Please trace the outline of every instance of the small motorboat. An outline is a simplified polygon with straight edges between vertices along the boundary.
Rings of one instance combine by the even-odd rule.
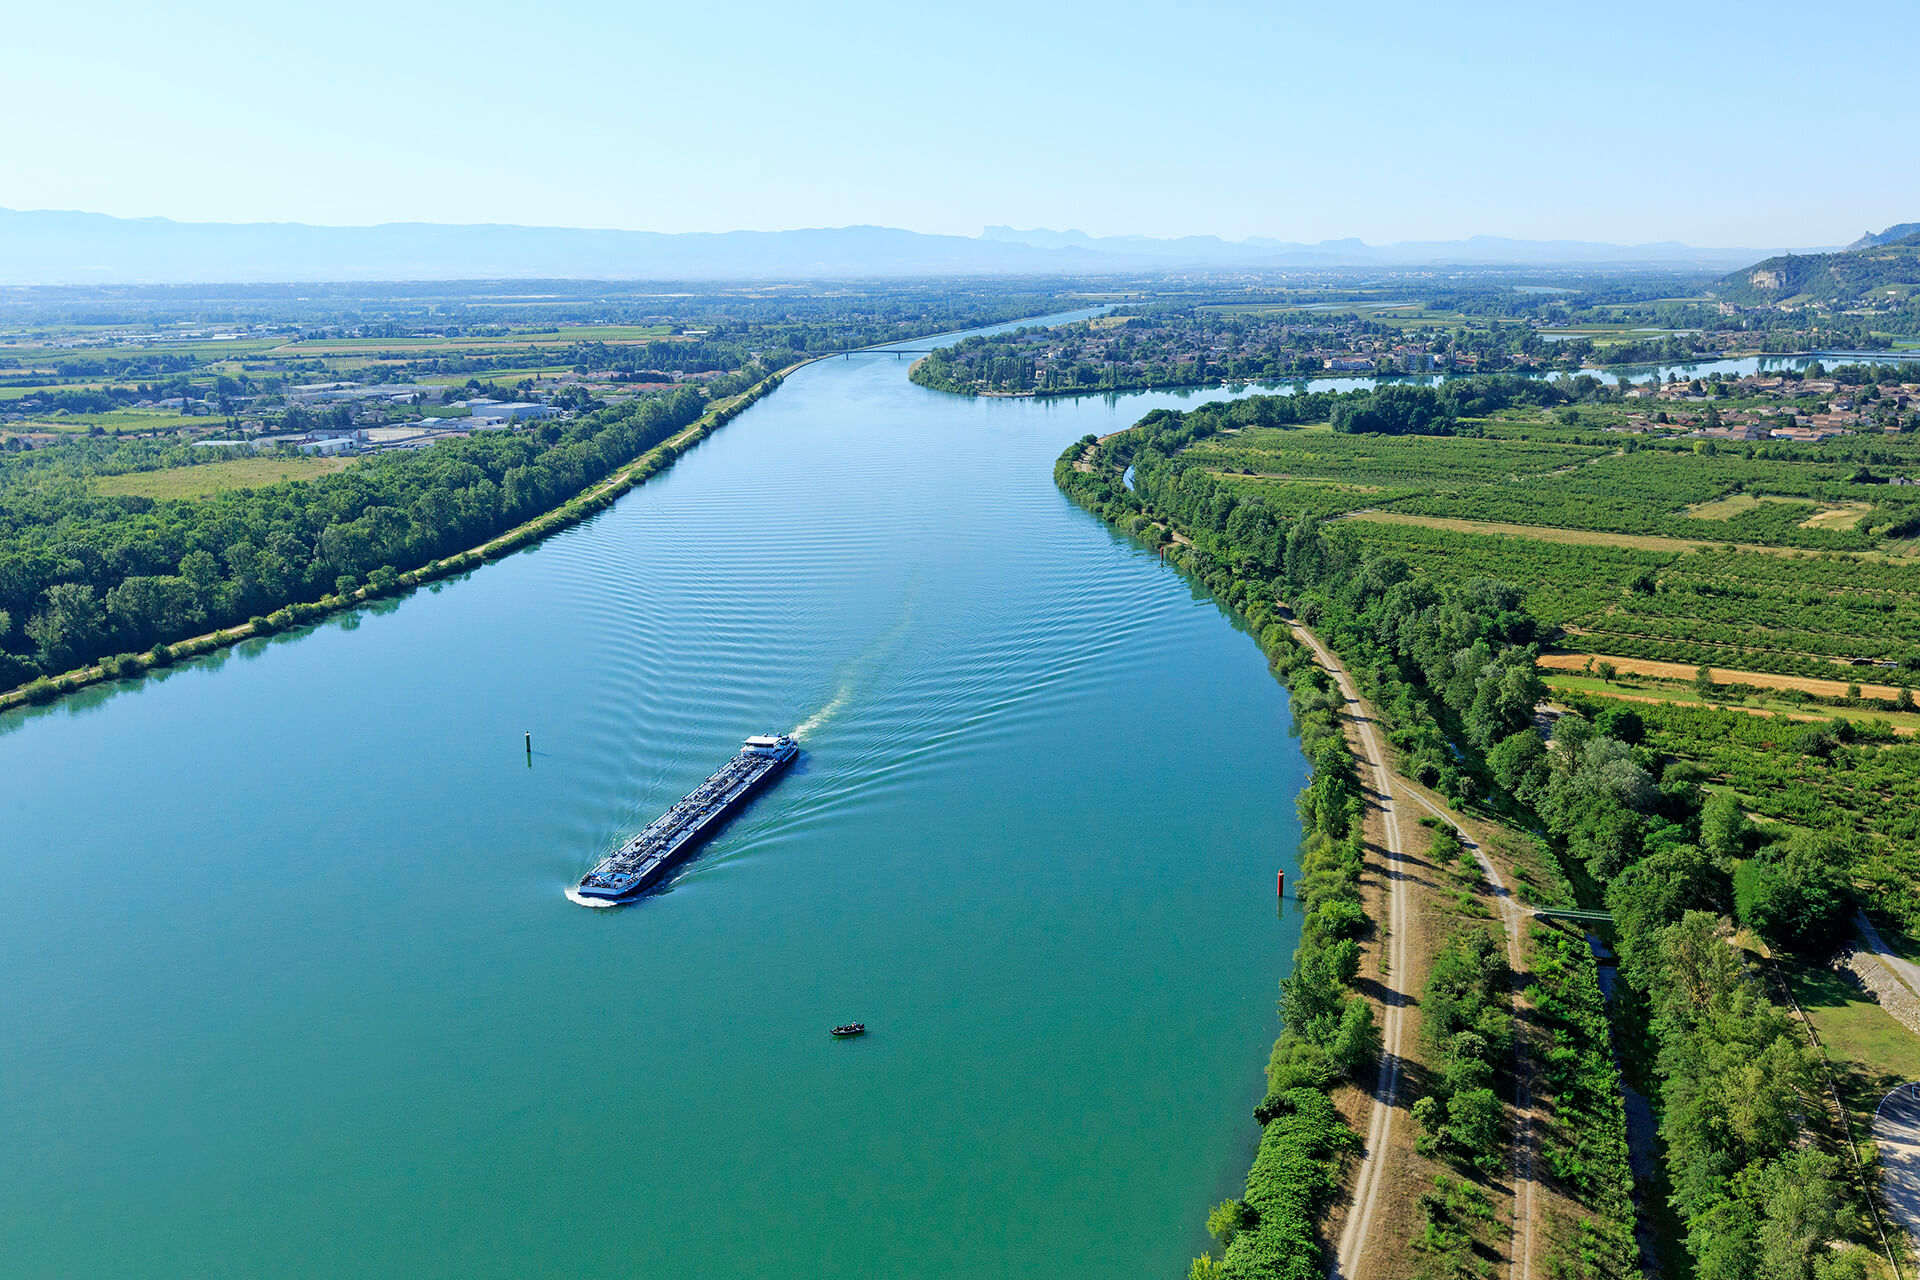
[[[865,1023],[856,1022],[834,1027],[830,1031],[834,1037],[845,1038],[860,1036],[867,1032]]]

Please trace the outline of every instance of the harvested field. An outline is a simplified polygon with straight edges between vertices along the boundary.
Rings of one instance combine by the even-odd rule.
[[[1700,705],[1757,716],[1776,717],[1807,723],[1827,723],[1841,712],[1812,713],[1802,709],[1791,709],[1784,705],[1745,705],[1737,702],[1709,701],[1682,691],[1660,694],[1644,691],[1629,691],[1616,686],[1603,686],[1599,680],[1578,676],[1550,676],[1544,681],[1550,689],[1649,705],[1676,704]],[[1920,733],[1920,718],[1898,713],[1874,713],[1873,719],[1888,721],[1896,735],[1911,736]]]
[[[1798,689],[1817,696],[1845,697],[1849,684],[1858,684],[1863,697],[1897,699],[1899,686],[1842,679],[1827,679],[1709,667],[1713,679],[1719,683],[1741,683],[1770,689]],[[1539,656],[1538,665],[1543,669],[1584,671],[1588,661],[1608,661],[1621,673],[1687,681],[1694,679],[1697,668],[1681,663],[1623,657],[1567,653],[1547,653]]]
[[[1809,554],[1805,548],[1767,546],[1758,544],[1676,538],[1472,520],[1449,517],[1406,514],[1383,510],[1352,513],[1340,518],[1447,530],[1460,533],[1511,537],[1571,545],[1600,546],[1676,554],[1708,548],[1733,547],[1739,550],[1773,555],[1802,556]],[[1826,553],[1857,559],[1878,560],[1920,554],[1920,539],[1912,546],[1890,543],[1885,551],[1839,551]]]
[[[1768,501],[1788,501],[1744,492],[1733,494],[1708,502],[1693,504],[1683,508],[1690,516],[1698,519],[1725,520],[1749,510],[1754,509]]]
[[[1472,534],[1514,537],[1573,545],[1606,546],[1659,552],[1680,553],[1722,543],[1644,535],[1637,535],[1469,520],[1449,517],[1407,515],[1386,511],[1356,512],[1346,518],[1377,523],[1407,525]],[[1775,548],[1748,548],[1771,551]]]
[[[1827,528],[1838,529],[1855,527],[1872,509],[1871,505],[1863,502],[1849,502],[1825,507],[1800,524],[1802,528]]]

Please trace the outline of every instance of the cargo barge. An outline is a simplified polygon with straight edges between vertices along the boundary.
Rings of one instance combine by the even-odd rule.
[[[658,884],[673,867],[792,762],[800,750],[792,737],[785,735],[746,738],[739,753],[692,792],[588,872],[567,896],[580,905],[602,907],[629,901]]]

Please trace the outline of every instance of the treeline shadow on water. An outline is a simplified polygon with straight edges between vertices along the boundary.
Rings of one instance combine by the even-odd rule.
[[[264,636],[251,636],[127,676],[100,680],[40,704],[24,703],[0,712],[0,737],[19,731],[29,724],[53,715],[81,716],[94,712],[123,693],[135,692],[190,673],[216,673],[234,661],[254,661],[279,645],[290,643],[325,629],[356,631],[367,616],[384,616],[396,612],[407,598],[419,591],[437,593],[450,584],[470,576],[470,572],[441,578],[406,591],[376,598],[360,606]]]

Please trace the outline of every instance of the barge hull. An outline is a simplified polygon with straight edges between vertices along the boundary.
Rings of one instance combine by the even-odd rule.
[[[566,896],[583,906],[610,906],[628,902],[660,884],[671,871],[791,764],[799,750],[788,736],[749,738],[740,753],[681,801],[595,867]]]

